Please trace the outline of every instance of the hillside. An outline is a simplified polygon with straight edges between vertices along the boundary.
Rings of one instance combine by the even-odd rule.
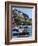
[[[14,16],[13,15],[14,19],[14,23],[16,26],[21,25],[31,25],[32,23],[32,18],[31,20],[27,14],[17,10],[18,9],[13,9],[12,13]]]

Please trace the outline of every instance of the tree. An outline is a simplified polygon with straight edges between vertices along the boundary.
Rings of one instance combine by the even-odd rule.
[[[13,10],[14,20],[15,23],[13,23],[18,26],[18,25],[31,25],[32,24],[32,19],[29,19],[29,16],[27,14],[23,13],[24,12],[19,11],[16,9]],[[21,16],[23,16],[22,18]],[[17,13],[16,13],[17,10]],[[22,13],[22,14],[19,14]],[[20,16],[20,15],[22,15]],[[18,13],[18,14],[17,14]],[[19,16],[18,16],[19,15]],[[24,18],[23,17],[24,17]]]

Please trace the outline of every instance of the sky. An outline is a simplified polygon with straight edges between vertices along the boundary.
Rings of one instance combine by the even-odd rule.
[[[16,7],[14,8],[24,13],[25,13],[30,17],[28,18],[32,18],[32,8],[22,8]]]

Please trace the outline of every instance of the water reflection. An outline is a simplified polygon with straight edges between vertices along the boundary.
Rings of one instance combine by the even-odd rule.
[[[31,25],[29,26],[24,26],[26,25],[22,26],[23,27],[20,26],[12,28],[12,36],[15,37],[31,37],[32,35],[32,26]]]

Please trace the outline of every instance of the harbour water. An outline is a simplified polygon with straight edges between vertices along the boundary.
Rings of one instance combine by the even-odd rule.
[[[28,25],[27,29],[26,27],[24,28],[20,28],[22,29],[17,28],[17,31],[14,27],[12,30],[12,36],[15,37],[31,37],[32,35],[32,25]],[[25,29],[26,32],[25,33],[21,30]],[[13,31],[13,29],[14,29],[14,30]]]
[[[27,27],[29,34],[30,32],[30,36],[32,36],[32,26],[30,26],[32,25],[28,26],[28,29]]]

